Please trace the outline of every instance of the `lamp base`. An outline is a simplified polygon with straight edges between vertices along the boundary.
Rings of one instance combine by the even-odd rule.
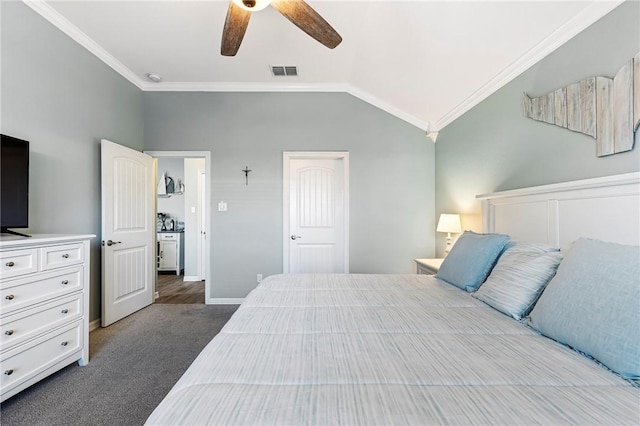
[[[450,251],[452,244],[451,245],[452,238],[450,233],[449,232],[446,238],[445,254],[445,258],[446,256]]]

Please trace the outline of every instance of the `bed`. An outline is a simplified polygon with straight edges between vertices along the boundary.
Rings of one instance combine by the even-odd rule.
[[[553,304],[563,291],[561,279],[577,275],[569,268],[578,261],[578,251],[611,246],[589,239],[571,246],[569,240],[581,237],[602,238],[633,245],[638,245],[639,173],[481,196],[485,229],[491,235],[503,233],[534,244],[564,247],[565,259],[529,315],[520,322],[480,300],[480,289],[471,293],[445,280],[448,276],[411,275],[305,274],[269,276],[249,295],[220,333],[211,341],[148,419],[146,424],[258,424],[279,425],[318,424],[322,425],[461,424],[640,424],[640,388],[637,384],[636,334],[638,299],[623,295],[619,306],[604,313],[604,327],[621,326],[631,355],[621,358],[614,341],[606,341],[604,354],[582,342],[562,342],[562,333],[546,323],[544,309],[559,310]],[[635,297],[638,285],[628,286],[628,274],[635,274],[634,247],[614,245],[612,263],[622,260],[632,268],[614,268],[622,273],[622,283]],[[594,331],[602,324],[593,322],[600,314],[591,310],[590,320],[565,322],[566,328],[588,326]],[[484,282],[487,288],[507,251],[503,246]],[[607,235],[601,234],[608,209],[615,212],[618,222],[606,224]],[[578,309],[592,294],[588,291],[578,297]],[[543,336],[532,321],[554,338]],[[601,357],[600,362],[574,349]],[[599,277],[594,292],[605,286]],[[601,220],[590,219],[591,212]]]

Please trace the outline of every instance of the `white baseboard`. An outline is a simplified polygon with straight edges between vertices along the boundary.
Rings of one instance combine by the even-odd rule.
[[[197,276],[187,276],[185,275],[183,279],[183,282],[188,282],[199,281],[203,281]]]
[[[156,291],[154,294],[154,300],[158,299],[160,296],[159,297],[159,292]]]
[[[231,305],[240,304],[244,302],[244,298],[209,298],[206,302],[207,305]]]
[[[101,319],[97,319],[92,321],[89,324],[89,332],[91,332],[101,327]]]

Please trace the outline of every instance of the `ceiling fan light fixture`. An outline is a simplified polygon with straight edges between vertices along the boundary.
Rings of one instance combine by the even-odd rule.
[[[232,0],[236,5],[245,10],[253,12],[261,10],[267,7],[271,2],[271,0]]]

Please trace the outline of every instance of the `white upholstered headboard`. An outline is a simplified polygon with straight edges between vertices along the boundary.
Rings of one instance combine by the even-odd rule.
[[[527,241],[550,244],[566,250],[572,242],[581,237],[587,237],[625,244],[640,245],[640,172],[624,174],[499,192],[476,196],[481,200],[484,232],[495,232],[509,234],[512,240]]]

